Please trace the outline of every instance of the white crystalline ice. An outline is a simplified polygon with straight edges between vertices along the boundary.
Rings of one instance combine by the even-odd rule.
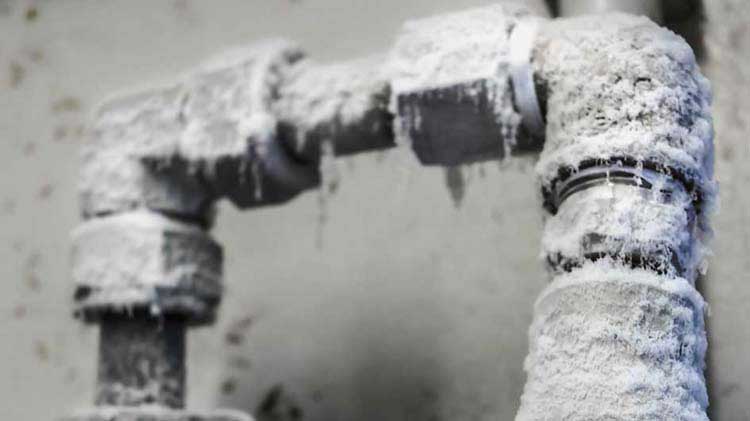
[[[516,421],[559,419],[582,420],[708,420],[705,414],[707,398],[703,374],[706,343],[703,321],[704,301],[687,279],[661,276],[647,270],[625,268],[607,258],[585,265],[555,279],[540,296],[535,306],[535,318],[530,330],[530,352],[525,362],[528,379]]]
[[[85,288],[89,293],[77,303],[84,308],[149,306],[156,312],[161,304],[170,305],[177,302],[166,302],[175,299],[182,305],[190,307],[197,313],[204,313],[221,292],[221,252],[219,247],[204,230],[191,224],[182,223],[156,213],[144,211],[136,211],[100,218],[95,218],[77,227],[72,234],[73,251],[72,256],[72,276],[76,286]]]
[[[398,116],[396,98],[404,93],[423,92],[459,84],[465,86],[460,95],[472,98],[478,103],[479,90],[470,86],[471,82],[485,81],[496,120],[513,129],[521,122],[513,108],[508,79],[509,34],[514,24],[520,17],[529,15],[530,9],[518,1],[500,4],[406,22],[389,58],[388,70],[392,83],[391,111],[398,117],[395,126],[398,143],[410,143],[408,135],[409,129],[407,122],[412,121],[419,127],[419,116]],[[498,133],[498,136],[512,141],[516,135],[512,133]]]
[[[534,56],[538,74],[545,81],[548,97],[546,143],[536,169],[542,186],[549,190],[563,167],[576,171],[583,163],[602,163],[614,158],[628,158],[635,162],[637,172],[648,166],[674,169],[696,192],[676,188],[670,200],[662,196],[663,185],[654,185],[651,189],[607,183],[572,194],[546,222],[542,248],[543,255],[562,254],[580,264],[568,273],[557,273],[536,304],[534,321],[529,333],[530,353],[524,365],[528,376],[517,421],[557,419],[582,420],[706,420],[707,396],[703,374],[706,343],[703,320],[704,302],[692,284],[707,252],[708,216],[715,193],[712,170],[713,155],[709,89],[686,42],[643,18],[614,15],[561,20],[545,25]],[[687,267],[682,277],[673,271],[660,274],[646,269],[632,269],[623,260],[604,257],[595,262],[587,261],[583,244],[594,237],[607,256],[632,253],[651,258],[668,248],[677,252]],[[691,210],[697,211],[697,221],[691,222]]]
[[[662,165],[681,171],[688,177],[693,177],[710,201],[712,192],[713,137],[710,113],[711,94],[708,82],[700,73],[691,49],[681,38],[647,20],[626,15],[613,15],[606,17],[587,17],[550,22],[541,32],[536,57],[537,72],[547,85],[547,129],[545,147],[537,167],[542,184],[547,185],[556,178],[560,167],[576,168],[587,160],[626,157]]]

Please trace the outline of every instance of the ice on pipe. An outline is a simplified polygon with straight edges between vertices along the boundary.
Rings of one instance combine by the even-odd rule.
[[[616,184],[608,178],[563,198],[546,220],[542,249],[544,257],[562,256],[576,264],[554,270],[552,280],[535,305],[534,321],[529,331],[530,353],[524,364],[528,377],[517,421],[556,419],[585,420],[625,419],[630,420],[706,420],[707,395],[703,374],[706,343],[703,318],[705,304],[693,284],[707,252],[708,215],[715,196],[709,86],[699,71],[691,50],[679,37],[645,19],[620,14],[553,21],[543,27],[533,55],[538,77],[544,80],[547,99],[546,144],[536,168],[543,190],[551,192],[565,170],[574,176],[586,166],[603,166],[615,171],[621,164],[640,177],[659,174],[652,186]],[[626,255],[656,259],[662,267],[634,268]],[[685,270],[669,269],[676,259]]]
[[[642,163],[670,168],[695,185],[707,207],[713,198],[713,135],[710,112],[711,95],[708,80],[701,75],[692,50],[680,37],[642,17],[615,14],[604,16],[592,16],[553,21],[544,26],[539,35],[534,60],[538,76],[545,81],[547,93],[547,125],[545,146],[536,169],[542,183],[547,188],[556,179],[561,168],[577,169],[585,162],[627,157]]]
[[[76,307],[85,317],[103,309],[126,309],[138,306],[147,308],[155,312],[175,312],[184,313],[197,319],[210,318],[221,294],[222,254],[221,248],[204,230],[191,224],[182,223],[156,213],[144,211],[135,211],[90,220],[77,227],[72,234],[73,251],[71,260],[73,280],[77,288]]]
[[[278,116],[283,128],[282,138],[300,157],[315,162],[321,154],[321,145],[326,142],[330,143],[336,154],[347,154],[379,147],[393,146],[393,137],[391,123],[392,118],[387,109],[390,98],[390,84],[383,65],[386,58],[376,55],[356,60],[333,64],[323,64],[308,60],[302,61],[292,70],[284,84],[279,87],[278,99],[273,106],[274,114]]]
[[[87,140],[82,152],[82,168],[79,180],[79,192],[83,214],[87,217],[143,207],[183,214],[203,215],[211,212],[211,195],[197,177],[193,177],[188,168],[175,160],[177,150],[184,126],[181,116],[184,91],[184,86],[179,83],[115,96],[98,107],[87,130]],[[167,162],[171,165],[147,165],[146,160]],[[170,183],[162,182],[165,177],[170,178]]]
[[[94,409],[81,410],[71,416],[64,416],[61,421],[180,421],[255,421],[252,417],[240,411],[234,410],[222,410],[204,411],[182,410],[168,408],[158,405],[142,405],[137,407],[113,406],[100,406]]]
[[[406,22],[403,26],[389,64],[394,92],[418,91],[430,87],[447,86],[468,81],[494,76],[507,55],[507,42],[513,16],[505,6],[496,5],[455,13],[450,13]]]
[[[397,141],[411,145],[424,164],[456,165],[504,157],[506,150],[515,140],[520,118],[514,109],[508,71],[509,35],[514,24],[522,17],[530,14],[529,8],[519,3],[507,2],[496,5],[406,22],[391,53],[388,64],[392,85],[391,111],[396,117],[394,124]]]
[[[540,296],[535,306],[535,318],[530,330],[530,352],[524,365],[528,378],[516,421],[560,419],[581,420],[677,420],[706,421],[707,396],[703,374],[706,339],[703,321],[704,301],[689,281],[683,278],[661,276],[647,270],[627,268],[612,260],[604,259],[585,265],[555,279]]]
[[[247,47],[230,50],[210,59],[186,76],[185,80],[186,92],[182,118],[187,124],[179,146],[180,154],[190,161],[215,160],[225,157],[245,156],[251,139],[267,137],[276,127],[264,123],[269,119],[253,118],[258,115],[272,116],[271,105],[276,97],[278,88],[295,63],[304,57],[300,49],[291,43],[281,40],[270,40]]]
[[[665,194],[666,187],[656,185],[650,189],[611,183],[605,183],[576,193],[565,200],[556,213],[547,219],[543,233],[541,253],[557,264],[565,262],[578,263],[590,257],[604,254],[626,260],[636,257],[653,269],[662,272],[678,272],[692,279],[705,257],[696,238],[695,215],[692,199],[678,183],[670,183],[669,193]]]
[[[120,95],[104,103],[93,116],[89,136],[91,140],[85,149],[81,186],[81,197],[85,217],[143,208],[162,211],[191,218],[211,219],[213,200],[225,194],[237,202],[252,202],[265,186],[288,181],[274,179],[275,174],[267,174],[264,160],[273,161],[274,170],[291,170],[283,176],[298,177],[285,156],[268,156],[278,150],[268,145],[276,139],[278,122],[270,107],[285,75],[302,56],[298,48],[284,41],[273,40],[229,51],[186,74],[173,84]],[[267,193],[271,201],[286,198],[286,191],[276,196]],[[306,173],[300,177],[311,180],[304,185],[316,183],[316,175],[310,176]]]
[[[662,266],[669,266],[674,259],[690,279],[705,266],[706,242],[710,235],[708,220],[714,202],[715,188],[713,177],[713,135],[710,113],[711,96],[707,80],[700,74],[691,49],[681,38],[643,18],[615,14],[604,16],[576,18],[551,22],[540,32],[534,60],[539,75],[545,82],[547,94],[547,128],[545,145],[536,169],[544,191],[553,191],[563,169],[574,174],[584,165],[608,165],[614,170],[625,159],[637,172],[658,171],[667,172],[680,188],[675,189],[669,203],[665,202],[659,185],[653,186],[650,191],[625,187],[603,187],[584,190],[565,200],[546,223],[542,254],[554,261],[558,257],[578,263],[586,258],[586,243],[594,239],[606,255],[638,255],[659,260]]]

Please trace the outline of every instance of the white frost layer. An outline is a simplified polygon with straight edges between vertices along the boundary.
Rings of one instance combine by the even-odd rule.
[[[530,13],[527,7],[519,2],[507,2],[500,4],[406,22],[403,26],[389,62],[389,72],[392,76],[392,87],[395,93],[417,91],[487,78],[506,77],[507,73],[500,72],[500,67],[507,65],[509,48],[508,43],[510,30],[517,19]]]
[[[475,105],[480,103],[479,95],[486,95],[491,107],[492,118],[503,126],[502,133],[498,133],[498,146],[505,138],[509,145],[515,141],[516,129],[520,123],[520,118],[514,110],[509,80],[509,35],[513,26],[521,17],[530,15],[532,11],[521,2],[505,2],[500,4],[406,22],[391,53],[388,64],[388,71],[391,76],[392,90],[391,111],[396,117],[395,127],[397,143],[412,144],[416,140],[411,138],[410,133],[421,133],[422,114],[424,110],[408,108],[413,115],[400,115],[404,112],[399,109],[399,97],[403,95],[458,87],[461,99],[470,99]],[[455,141],[471,142],[471,135]]]
[[[207,209],[208,193],[194,180],[174,178],[169,186],[163,182],[155,172],[149,170],[141,161],[146,157],[168,161],[172,157],[180,138],[183,125],[180,118],[184,91],[183,85],[176,84],[113,99],[100,106],[93,117],[88,132],[88,140],[82,152],[82,169],[79,180],[79,189],[83,213],[87,216],[148,206],[154,209],[178,211],[190,214],[200,214]]]
[[[251,139],[266,138],[276,127],[267,123],[271,114],[271,104],[277,94],[277,89],[295,62],[301,59],[304,54],[295,46],[280,39],[257,44],[250,47],[232,50],[210,60],[186,78],[186,93],[183,118],[186,122],[186,127],[179,146],[180,154],[190,161],[210,160],[225,157],[243,156],[247,153]]]
[[[72,276],[77,287],[89,291],[76,304],[82,310],[102,308],[126,308],[134,306],[146,306],[157,312],[164,310],[175,310],[171,306],[190,312],[201,313],[210,312],[221,293],[221,249],[206,232],[190,224],[183,224],[155,213],[138,211],[89,220],[73,231]]]
[[[649,189],[626,185],[609,183],[585,189],[572,195],[565,200],[555,215],[547,217],[542,240],[542,255],[557,260],[579,262],[585,260],[587,254],[601,253],[622,258],[637,256],[650,259],[652,264],[657,264],[660,269],[666,271],[674,270],[673,263],[677,263],[685,275],[691,280],[696,269],[704,266],[705,253],[695,235],[695,218],[691,198],[678,183],[671,183],[670,195],[663,194],[664,185],[656,185]]]
[[[209,172],[218,159],[247,160],[252,141],[262,142],[274,138],[276,126],[271,106],[277,87],[284,75],[302,55],[297,48],[283,41],[266,41],[247,48],[233,50],[210,61],[171,85],[118,96],[105,102],[93,116],[89,134],[90,140],[84,150],[80,189],[83,211],[86,216],[143,208],[147,208],[201,217],[214,198],[209,187],[202,184],[196,174],[200,168]],[[157,162],[168,168],[176,160],[185,162],[180,174],[158,174],[143,162]]]
[[[319,153],[320,143],[327,141],[333,142],[336,150],[346,151],[370,148],[378,144],[390,144],[392,140],[384,125],[389,123],[387,116],[387,110],[390,88],[383,64],[386,58],[377,55],[357,60],[333,64],[319,64],[308,60],[295,67],[287,82],[280,87],[278,100],[274,104],[275,114],[283,121],[293,125],[295,132],[295,147],[306,154]],[[353,131],[358,131],[358,136],[352,136]],[[380,139],[385,133],[389,136]],[[346,145],[347,141],[355,144]]]
[[[673,168],[692,178],[702,192],[706,203],[711,203],[713,195],[713,136],[710,112],[711,95],[708,81],[700,74],[692,50],[680,37],[643,17],[617,15],[593,16],[553,21],[541,32],[535,58],[538,74],[547,83],[547,127],[545,147],[536,169],[543,185],[549,187],[561,167],[577,168],[584,160],[626,157]]]
[[[704,300],[686,279],[656,275],[650,271],[625,268],[609,260],[601,260],[556,278],[540,297],[535,305],[535,317],[529,333],[530,351],[524,366],[528,376],[517,421],[564,419],[569,420],[706,420],[707,397],[703,374],[706,341],[703,320]]]

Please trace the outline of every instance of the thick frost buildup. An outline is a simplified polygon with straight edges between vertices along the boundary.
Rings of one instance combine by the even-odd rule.
[[[333,145],[337,155],[393,146],[392,118],[387,108],[390,97],[390,86],[383,65],[385,59],[379,55],[354,61],[325,65],[306,60],[295,67],[287,82],[280,87],[278,100],[274,104],[274,112],[279,117],[288,137],[283,139],[299,155],[310,161],[317,161],[321,152],[321,144],[327,142]]]
[[[83,214],[87,217],[145,207],[179,214],[200,216],[210,212],[211,204],[210,194],[197,178],[192,176],[184,165],[175,159],[184,124],[181,118],[184,87],[181,83],[170,86],[146,90],[137,93],[118,96],[98,108],[89,127],[87,143],[84,147],[82,171],[79,184],[79,189]]]
[[[700,74],[692,50],[680,37],[646,19],[623,15],[608,15],[553,21],[541,32],[535,56],[538,76],[547,84],[547,126],[545,147],[537,168],[543,186],[548,187],[556,179],[561,168],[577,168],[588,161],[627,157],[642,163],[671,168],[696,185],[706,202],[712,198],[713,133],[709,106],[711,99],[708,81]]]
[[[81,193],[84,215],[91,216],[146,208],[195,219],[211,221],[214,199],[227,197],[240,207],[284,201],[304,189],[317,185],[317,168],[297,164],[278,143],[278,119],[273,113],[272,104],[278,97],[280,87],[303,55],[298,48],[284,41],[266,41],[247,48],[233,50],[209,61],[171,86],[121,96],[100,107],[93,120],[89,143],[84,153]]]
[[[658,185],[645,192],[626,188],[598,188],[576,194],[562,203],[557,215],[551,216],[546,229],[543,252],[553,261],[559,257],[576,262],[583,260],[592,239],[609,255],[627,255],[659,260],[659,266],[678,266],[683,275],[692,278],[695,270],[705,267],[706,246],[704,240],[710,232],[707,221],[715,195],[713,176],[713,135],[710,113],[710,91],[706,79],[699,73],[692,50],[681,38],[645,19],[624,15],[609,15],[554,21],[544,28],[538,41],[535,56],[537,71],[547,89],[547,129],[545,146],[536,169],[544,191],[553,192],[557,184],[585,167],[626,165],[641,173],[648,171],[664,172],[683,188],[666,201]]]
[[[507,66],[509,47],[508,42],[510,32],[514,24],[519,18],[530,15],[531,11],[520,2],[505,2],[505,3],[405,22],[393,50],[389,64],[394,94],[413,91],[422,91],[433,88],[458,84],[486,78],[507,80],[507,73],[502,72],[502,67]]]
[[[197,70],[188,75],[185,83],[187,91],[183,112],[186,128],[180,143],[180,154],[190,161],[232,158],[244,159],[253,139],[267,137],[276,127],[258,123],[258,115],[272,115],[271,105],[278,94],[279,87],[294,64],[303,57],[302,52],[292,44],[280,40],[266,42],[244,48],[229,51],[208,61]]]
[[[396,115],[395,128],[397,141],[411,144],[421,161],[426,164],[454,165],[499,158],[505,155],[505,149],[515,140],[520,118],[514,110],[508,70],[509,34],[515,22],[521,17],[530,14],[529,8],[517,3],[497,5],[407,22],[399,36],[389,61],[393,98],[390,110]]]
[[[609,259],[589,263],[556,279],[541,295],[535,306],[535,320],[530,329],[530,353],[525,363],[528,379],[516,421],[543,420],[675,420],[706,421],[707,397],[703,375],[706,340],[703,322],[704,301],[686,279],[660,276],[646,270],[623,268]]]
[[[530,353],[524,365],[528,378],[517,420],[708,420],[705,410],[708,404],[703,372],[706,343],[703,319],[704,303],[693,284],[706,254],[705,238],[709,232],[707,216],[714,198],[712,134],[709,85],[699,73],[692,51],[682,39],[644,19],[619,14],[554,21],[545,27],[538,41],[534,58],[538,76],[547,90],[547,138],[537,169],[550,213],[545,225],[541,252],[553,267],[553,281],[536,303],[534,321],[530,330]]]
[[[72,273],[76,289],[76,309],[85,316],[94,315],[100,310],[145,307],[156,313],[181,313],[197,320],[211,319],[221,294],[221,272],[222,252],[220,247],[205,231],[190,224],[180,223],[155,213],[138,211],[93,219],[79,226],[73,233]]]
[[[614,256],[635,265],[644,265],[664,273],[680,273],[691,278],[703,256],[701,251],[694,248],[698,246],[695,235],[695,216],[692,199],[678,183],[672,183],[668,194],[664,194],[665,186],[659,186],[649,189],[619,184],[606,183],[577,192],[565,200],[556,213],[546,221],[542,242],[542,255],[550,259],[556,269],[562,269],[565,263],[579,263],[585,259],[603,255]]]

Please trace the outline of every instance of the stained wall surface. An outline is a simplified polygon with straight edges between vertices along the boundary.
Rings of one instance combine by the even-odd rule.
[[[512,420],[525,378],[522,370],[533,301],[547,280],[537,253],[543,216],[532,174],[533,158],[522,158],[502,164],[490,163],[462,168],[467,183],[458,206],[446,188],[443,169],[421,167],[407,148],[338,160],[339,184],[333,193],[308,192],[285,206],[241,213],[222,203],[215,235],[225,245],[227,294],[216,326],[191,332],[189,343],[189,401],[192,408],[230,407],[255,412],[277,396],[272,413],[314,421],[357,420]],[[92,401],[97,329],[82,326],[70,318],[69,231],[79,222],[75,190],[82,125],[94,104],[116,91],[165,81],[223,49],[277,35],[299,41],[311,55],[328,62],[388,49],[402,20],[489,3],[477,0],[245,0],[201,2],[195,0],[94,2],[73,0],[27,2],[0,0],[0,278],[0,420],[49,420]],[[750,346],[747,273],[750,268],[750,201],[746,186],[750,178],[747,105],[750,101],[750,5],[743,0],[712,0],[707,3],[705,68],[716,90],[717,170],[722,189],[721,211],[716,219],[715,257],[702,286],[710,305],[710,382],[714,420],[749,420],[750,364],[745,355]]]

